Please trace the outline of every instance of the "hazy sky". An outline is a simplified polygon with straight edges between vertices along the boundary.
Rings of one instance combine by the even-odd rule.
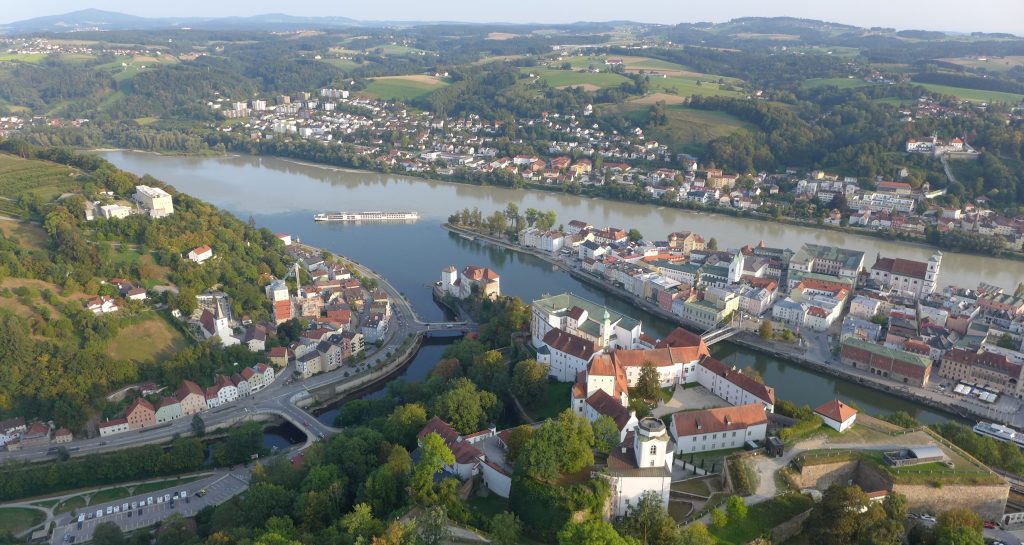
[[[886,0],[643,0],[636,2],[617,0],[336,0],[307,0],[303,2],[283,2],[277,0],[177,0],[170,2],[127,0],[46,0],[28,1],[8,0],[0,14],[0,23],[40,16],[57,14],[89,7],[146,16],[215,16],[284,13],[309,16],[332,15],[375,20],[450,20],[474,22],[522,22],[561,23],[578,21],[629,20],[672,24],[682,22],[708,21],[719,22],[742,16],[795,16],[859,25],[967,32],[974,31],[1024,33],[1024,0],[927,0],[923,2],[902,2]]]

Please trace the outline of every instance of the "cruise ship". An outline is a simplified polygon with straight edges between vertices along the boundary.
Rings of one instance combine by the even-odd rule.
[[[416,212],[395,212],[373,211],[364,211],[362,212],[329,212],[319,213],[314,216],[314,221],[319,222],[402,222],[415,221],[419,219],[419,214]]]
[[[998,424],[985,422],[978,422],[973,428],[974,432],[980,435],[990,437],[999,441],[1014,443],[1019,447],[1024,448],[1024,433],[1018,432],[1009,427]]]

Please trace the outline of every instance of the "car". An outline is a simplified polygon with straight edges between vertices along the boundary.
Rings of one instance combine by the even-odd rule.
[[[181,490],[179,494],[179,497],[182,498],[186,498],[188,497],[188,493],[187,490]]]
[[[89,514],[88,512],[86,519],[89,520],[93,519],[95,515],[93,514],[95,513],[90,512]]]
[[[127,517],[130,518],[133,516],[133,512],[131,511],[127,511]]]
[[[173,499],[172,498],[169,502],[169,507],[173,509],[174,507],[175,509],[175,500]]]
[[[984,528],[989,529],[995,529],[999,526],[993,521],[989,520],[985,520],[983,523]]]
[[[162,504],[164,501],[163,496],[158,496],[157,499],[157,504]]]
[[[132,502],[131,503],[131,509],[136,509],[138,505],[138,502],[134,501]]]
[[[179,499],[178,498],[178,492],[174,492],[171,498],[173,500]]]
[[[101,509],[96,511],[95,518],[101,518],[103,515],[103,509],[102,511]]]
[[[142,514],[142,509],[140,508],[136,511],[136,515],[139,516],[143,515]]]
[[[115,513],[119,513],[120,511],[120,507],[115,505],[114,507],[113,505],[113,512]]]
[[[122,504],[121,509],[122,511],[126,511],[129,510],[129,503],[126,502]]]
[[[152,505],[154,502],[154,498],[151,496],[147,498],[146,503],[148,505]]]
[[[167,502],[171,500],[170,494],[165,494],[164,497],[164,501]]]
[[[919,516],[913,513],[907,513],[907,518],[910,519],[917,519],[918,517]]]
[[[927,514],[924,514],[920,515],[921,520],[934,523],[935,521],[936,523],[936,518],[930,514],[925,513]]]
[[[73,534],[69,539],[69,543],[72,544],[75,542],[76,538]]]
[[[113,506],[107,506],[106,509],[106,514],[109,515],[113,513]]]
[[[197,496],[202,497],[206,495],[207,493],[206,489],[202,489],[197,492]]]

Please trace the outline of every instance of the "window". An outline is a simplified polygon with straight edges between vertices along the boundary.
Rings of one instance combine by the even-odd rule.
[[[650,454],[652,455],[656,455],[657,453],[657,445],[652,445],[650,448]]]

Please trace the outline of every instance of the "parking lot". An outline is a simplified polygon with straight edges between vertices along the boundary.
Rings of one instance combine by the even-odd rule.
[[[247,468],[242,467],[232,471],[220,471],[207,478],[170,488],[85,507],[78,512],[60,515],[50,543],[56,545],[84,542],[90,540],[97,525],[102,522],[114,522],[126,532],[157,524],[176,513],[186,517],[192,516],[206,506],[217,505],[244,491],[248,486],[251,475]],[[79,519],[83,514],[86,519],[79,523]],[[181,497],[182,490],[186,495]]]

